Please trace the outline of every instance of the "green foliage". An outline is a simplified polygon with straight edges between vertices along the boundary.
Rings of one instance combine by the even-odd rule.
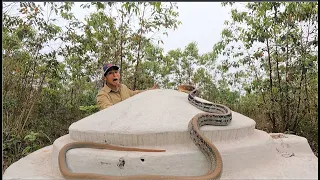
[[[90,115],[99,111],[99,107],[96,105],[92,105],[88,106],[81,106],[78,108],[82,111],[83,111],[88,115]]]
[[[293,131],[299,135],[307,137],[314,151],[317,152],[318,92],[318,57],[317,53],[318,43],[317,3],[305,2],[277,2],[247,3],[244,13],[234,8],[231,12],[231,21],[224,22],[226,27],[221,33],[221,41],[213,45],[212,51],[200,55],[196,42],[189,43],[182,49],[174,49],[165,54],[163,49],[158,45],[164,41],[154,36],[159,33],[166,35],[168,29],[176,29],[179,25],[176,3],[156,2],[90,2],[79,5],[82,9],[94,8],[93,12],[81,21],[72,13],[74,2],[46,2],[42,3],[20,2],[15,4],[19,15],[10,14],[8,8],[4,8],[2,37],[3,49],[2,53],[3,73],[3,169],[24,156],[40,148],[52,144],[52,140],[68,133],[68,127],[74,122],[98,111],[96,104],[96,95],[103,85],[102,74],[102,66],[106,63],[114,63],[120,65],[121,81],[132,89],[147,89],[155,83],[161,88],[176,89],[179,84],[194,84],[199,90],[199,96],[210,101],[227,105],[232,109],[250,117],[257,121],[257,128],[276,132]],[[52,41],[63,44],[56,49],[49,46]],[[66,26],[57,23],[58,18],[66,20]],[[234,5],[237,3],[223,3],[223,5]],[[44,13],[44,8],[49,11]]]
[[[25,132],[24,135],[18,135],[10,134],[6,131],[4,131],[3,134],[3,142],[2,146],[3,152],[3,156],[5,160],[3,165],[6,167],[7,166],[19,159],[39,149],[45,145],[53,142],[48,142],[48,138],[44,137],[43,133],[35,133],[32,131]]]
[[[277,132],[284,132],[289,131],[307,137],[313,149],[317,152],[315,132],[317,131],[317,125],[318,119],[316,115],[318,104],[318,90],[317,86],[318,82],[318,67],[314,66],[317,62],[318,34],[318,26],[317,22],[318,16],[318,6],[316,2],[264,2],[262,3],[246,3],[246,10],[242,12],[237,9],[232,9],[231,14],[232,21],[225,23],[227,27],[222,32],[221,41],[216,44],[213,51],[226,57],[218,67],[223,78],[222,84],[225,86],[227,80],[232,87],[246,92],[245,96],[241,98],[237,110],[245,114],[262,123],[268,124],[268,131]],[[250,104],[248,100],[255,103]],[[235,45],[239,45],[236,49]],[[259,108],[254,108],[252,105]]]
[[[46,2],[42,3],[26,2],[20,2],[5,6],[3,17],[3,85],[3,123],[6,134],[4,141],[4,169],[13,162],[33,151],[52,143],[50,139],[55,139],[67,133],[70,124],[82,118],[98,111],[96,104],[96,96],[102,85],[101,70],[104,63],[115,63],[121,66],[122,82],[135,89],[143,89],[151,87],[160,77],[167,74],[160,70],[159,65],[163,60],[162,49],[155,46],[153,35],[159,32],[166,33],[166,29],[175,29],[180,23],[177,19],[178,15],[175,3],[150,2],[91,2],[80,5],[83,9],[92,8],[96,10],[82,21],[76,18],[72,12],[74,6],[74,2]],[[62,45],[57,48],[50,48],[50,43],[60,41]],[[59,18],[65,20],[66,26],[56,23]],[[18,14],[8,12],[16,7]],[[138,27],[134,24],[135,19],[140,23]],[[118,13],[113,13],[114,9]]]

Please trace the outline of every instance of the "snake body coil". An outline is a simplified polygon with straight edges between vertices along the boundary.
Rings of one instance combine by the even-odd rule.
[[[231,110],[227,107],[223,105],[217,104],[206,103],[199,101],[195,98],[196,89],[190,85],[183,85],[179,87],[184,90],[189,92],[188,99],[191,104],[208,113],[200,113],[194,116],[190,121],[188,126],[188,130],[190,137],[194,143],[201,151],[206,157],[209,162],[210,166],[210,170],[204,175],[200,176],[173,176],[151,175],[141,175],[119,176],[112,176],[99,174],[89,173],[74,173],[67,167],[66,156],[67,151],[76,148],[87,148],[106,149],[120,151],[128,151],[151,152],[165,152],[165,150],[145,149],[126,147],[112,146],[114,145],[85,142],[74,142],[67,144],[60,150],[58,159],[60,171],[63,176],[68,179],[92,179],[115,180],[185,180],[215,180],[220,179],[222,172],[223,165],[221,156],[217,148],[204,136],[201,134],[200,127],[205,125],[224,126],[228,125],[231,122],[232,118]]]

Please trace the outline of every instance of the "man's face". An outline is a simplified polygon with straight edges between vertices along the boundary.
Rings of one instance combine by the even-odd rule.
[[[118,70],[110,69],[112,70],[109,70],[106,74],[105,79],[107,84],[113,86],[117,87],[118,86],[120,85],[120,75]]]

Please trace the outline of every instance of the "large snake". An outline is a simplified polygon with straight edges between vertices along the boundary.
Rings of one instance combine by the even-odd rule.
[[[68,150],[79,148],[87,148],[104,149],[120,151],[128,151],[151,152],[165,152],[165,150],[147,149],[136,148],[115,146],[107,144],[103,144],[88,142],[73,142],[67,144],[60,150],[58,160],[61,174],[67,179],[92,179],[115,180],[185,180],[215,180],[220,179],[223,167],[222,158],[218,150],[200,131],[200,127],[205,125],[224,126],[229,124],[232,119],[232,114],[230,109],[224,105],[207,103],[199,101],[195,98],[196,90],[194,86],[188,85],[179,86],[180,91],[189,92],[188,99],[191,104],[208,113],[200,113],[195,115],[190,121],[188,127],[188,132],[195,145],[197,146],[206,157],[210,164],[210,170],[205,175],[197,176],[173,176],[151,175],[140,175],[118,176],[113,176],[90,173],[74,173],[68,168],[66,160],[66,154]]]

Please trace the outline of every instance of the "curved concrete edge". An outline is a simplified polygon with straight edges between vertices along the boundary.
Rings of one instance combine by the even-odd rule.
[[[308,154],[303,154],[300,156],[284,157],[277,153],[273,161],[269,161],[269,162],[245,169],[239,172],[224,172],[221,179],[231,180],[237,180],[250,179],[254,180],[258,179],[271,180],[269,179],[286,180],[318,180],[318,159],[314,155]],[[247,161],[243,163],[251,163]]]
[[[270,133],[270,136],[273,138],[277,145],[276,148],[277,152],[281,154],[291,154],[293,155],[299,153],[314,154],[309,144],[307,139],[303,137],[295,135],[290,134],[278,133]]]
[[[314,155],[308,142],[306,138],[299,136],[289,134],[277,133],[269,133],[270,137],[273,138],[272,152],[275,152],[275,157],[272,161],[268,161],[264,164],[258,164],[253,167],[249,167],[236,172],[232,171],[224,171],[223,179],[237,179],[241,180],[246,179],[263,179],[267,180],[272,179],[281,179],[286,180],[290,179],[309,180],[314,180],[318,179],[318,158]],[[265,158],[262,154],[259,158]],[[257,150],[253,154],[259,153]],[[250,161],[246,161],[242,161],[245,162],[250,163]]]
[[[52,159],[52,155],[53,145],[51,145],[40,149],[32,153],[12,164],[7,168],[3,175],[3,179],[6,180],[42,180],[46,179],[55,180],[62,180],[64,179],[58,169],[53,166],[51,159]]]
[[[89,149],[85,148],[81,149],[76,149],[70,150],[67,154],[67,162],[71,170],[75,172],[87,172],[104,174],[109,173],[113,175],[132,175],[147,172],[151,174],[164,175],[178,175],[182,176],[187,175],[192,176],[205,174],[208,169],[208,164],[205,157],[192,142],[190,139],[188,143],[182,144],[159,146],[138,146],[142,148],[166,149],[166,152],[157,153],[141,152],[125,152],[105,150]],[[264,131],[255,130],[252,135],[236,141],[214,142],[214,143],[219,150],[222,156],[224,164],[224,171],[236,172],[246,168],[271,161],[275,156],[275,152],[273,146],[273,139]],[[66,135],[54,141],[52,157],[53,165],[58,169],[58,154],[60,150],[64,145],[73,141],[70,136]],[[121,169],[118,164],[121,160],[125,161],[125,170]],[[251,161],[251,163],[243,163],[243,162]]]
[[[130,146],[153,145],[180,144],[185,143],[189,141],[189,137],[187,133],[188,129],[188,123],[196,114],[205,112],[190,104],[188,100],[188,95],[174,90],[163,89],[159,90],[148,91],[139,94],[91,115],[71,124],[69,128],[70,137],[74,140],[81,141],[103,143],[108,143],[118,145]],[[227,126],[206,126],[201,129],[214,141],[222,141],[239,139],[252,134],[255,128],[256,122],[252,119],[245,116],[239,113],[232,111],[232,122]]]
[[[182,144],[190,142],[188,131],[177,131],[157,133],[143,134],[120,134],[112,133],[90,132],[84,132],[73,130],[70,134],[70,136],[73,140],[87,142],[91,142],[111,144],[123,146],[140,146],[147,145],[145,146],[167,145]],[[220,141],[231,141],[243,138],[252,135],[254,131],[255,125],[256,124],[252,124],[245,127],[237,128],[233,129],[217,130],[208,130],[208,127],[201,128],[204,133],[210,140],[215,142]]]

